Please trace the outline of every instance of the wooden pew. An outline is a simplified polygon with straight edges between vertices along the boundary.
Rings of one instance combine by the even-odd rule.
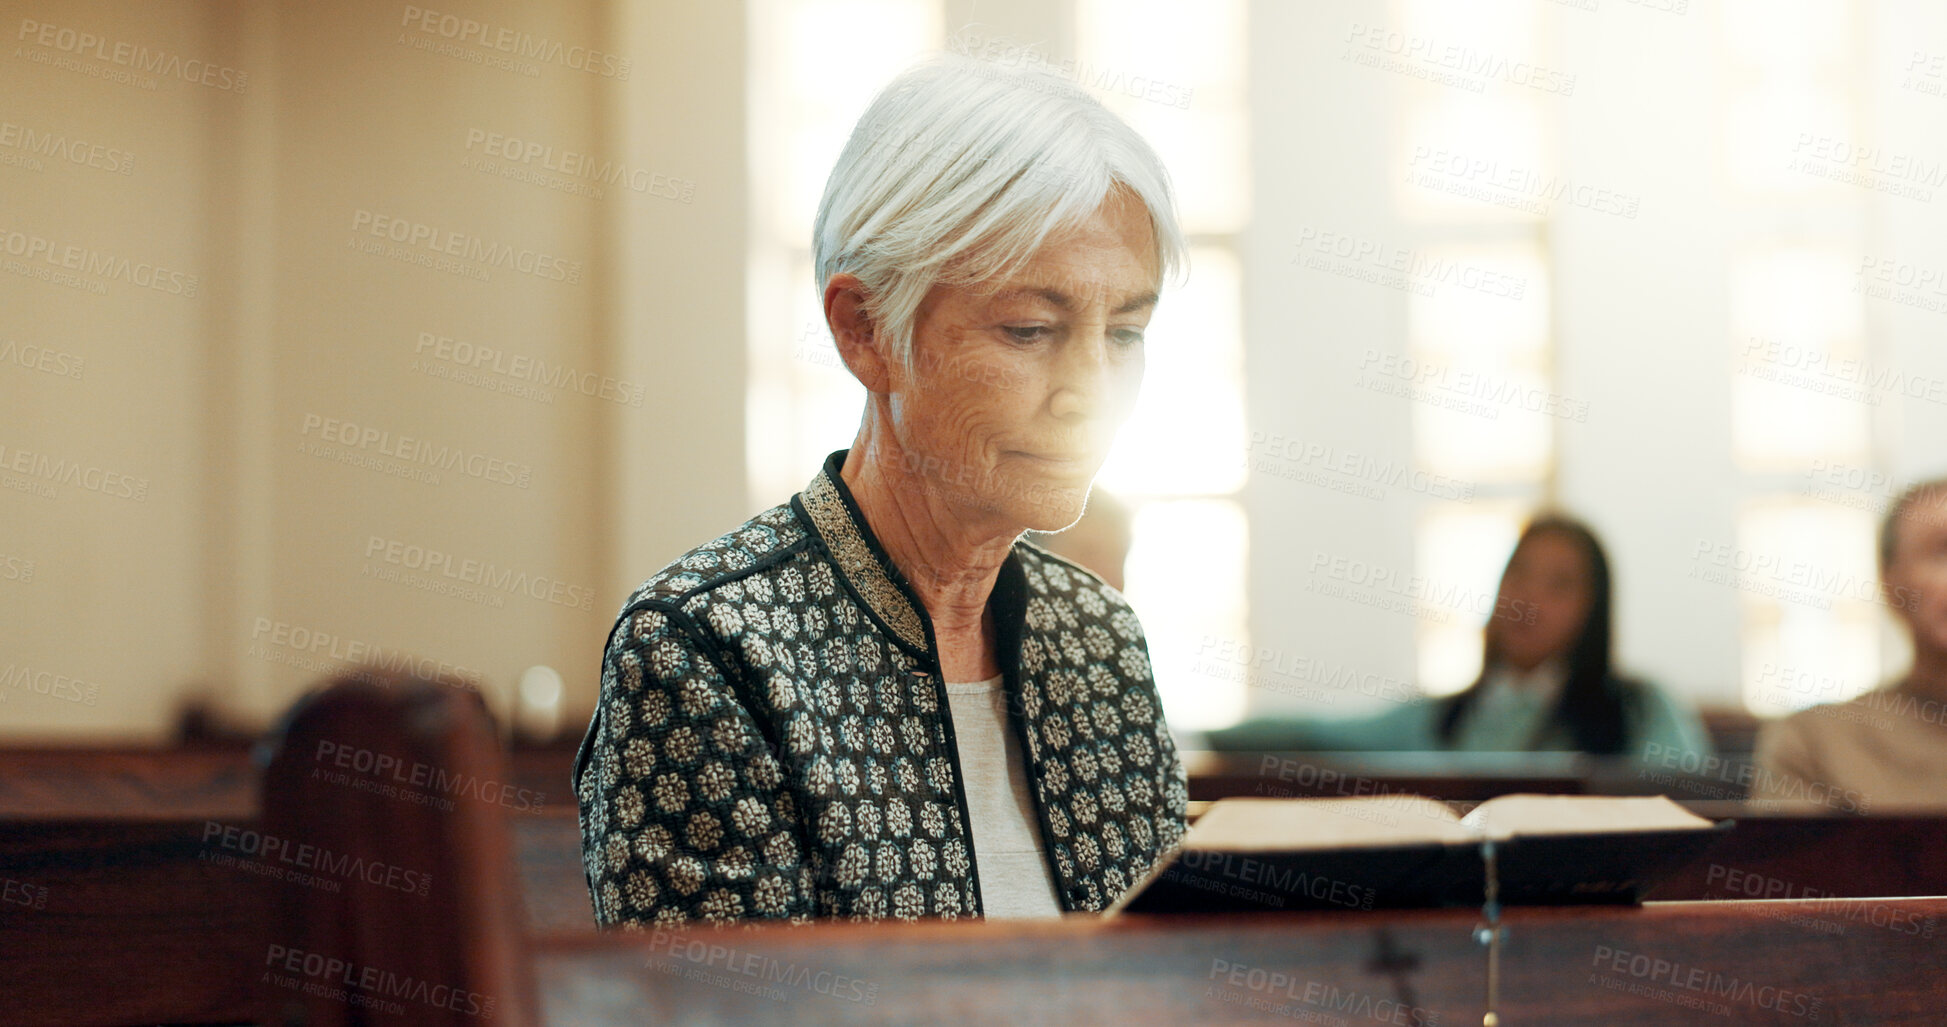
[[[526,930],[507,810],[538,805],[514,783],[477,693],[438,682],[346,680],[301,701],[289,717],[264,774],[263,834],[332,887],[278,887],[267,943],[253,962],[264,973],[257,989],[267,1018],[315,1027],[375,1023],[454,1025],[491,1021],[521,1027],[539,1023],[526,951]]]
[[[1842,814],[1819,815],[1766,811],[1735,802],[1685,802],[1692,811],[1714,820],[1733,818],[1738,824],[1707,853],[1657,886],[1650,897],[1659,900],[1759,899],[1947,895],[1947,815],[1896,814],[1865,817]]]
[[[315,1024],[374,1010],[350,1005],[343,985],[282,969],[285,982],[326,984],[325,995],[263,984],[268,956],[342,947],[332,959],[495,1001],[497,1022],[517,1021],[537,1007],[550,1023],[642,1023],[648,1010],[705,1019],[909,1021],[947,1015],[1056,1021],[1124,1015],[1155,1022],[1374,1021],[1329,1005],[1349,994],[1440,1014],[1440,1023],[1478,1022],[1483,955],[1468,938],[1476,914],[1462,910],[1040,924],[893,925],[601,934],[591,931],[572,806],[521,814],[498,802],[448,812],[311,777],[320,739],[494,780],[505,776],[491,745],[452,724],[485,714],[466,705],[369,703],[286,737],[286,772],[268,792],[283,821],[218,816],[87,822],[54,816],[0,818],[0,856],[50,886],[46,906],[63,920],[0,916],[0,987],[11,1018],[37,1023],[272,1022],[291,998],[307,1003]],[[1892,928],[1939,915],[1941,899],[1652,905],[1642,909],[1518,910],[1509,914],[1503,1022],[1684,1022],[1697,989],[1631,973],[1635,954],[1813,996],[1850,1016],[1896,1017],[1920,998],[1944,1001],[1935,945]],[[1712,854],[1722,866],[1835,894],[1916,893],[1854,874],[1811,875],[1822,851],[1940,853],[1947,821],[1777,817],[1756,829],[1792,842],[1770,864],[1760,844]],[[448,905],[389,886],[347,882],[336,893],[211,863],[209,856],[237,856],[225,830],[256,832],[429,875]],[[1699,865],[1683,889],[1730,893],[1730,874]],[[441,1010],[422,1002],[363,1021],[432,1023]],[[449,954],[483,943],[495,974],[479,979]],[[1898,863],[1899,885],[1937,881],[1919,855]],[[414,735],[396,726],[414,710],[446,728]],[[103,989],[93,982],[132,979],[124,964],[145,961],[135,987]],[[1754,1006],[1696,1022],[1738,1022],[1772,1012]],[[316,923],[365,925],[315,936]],[[1624,966],[1597,974],[1602,949]],[[1286,974],[1283,992],[1269,986],[1274,971]],[[526,918],[507,912],[525,896]],[[453,849],[489,855],[469,863]]]
[[[214,815],[230,817],[252,816],[259,807],[258,790],[262,772],[247,744],[191,747],[42,747],[0,748],[0,817],[95,817],[129,819]],[[516,747],[509,753],[510,777],[520,789],[545,806],[573,810],[576,802],[570,786],[574,749],[557,745]]]
[[[600,1025],[651,1022],[752,1023],[1161,1023],[1479,1024],[1485,1007],[1486,956],[1472,936],[1479,915],[1466,909],[1015,924],[836,925],[547,935],[531,941],[547,1023]],[[1557,1025],[1807,1023],[1935,1023],[1947,995],[1947,945],[1898,929],[1858,926],[1837,937],[1801,925],[1832,914],[1832,903],[1742,902],[1509,911],[1501,960],[1500,1023]],[[1900,902],[1907,918],[1947,916],[1947,899]]]
[[[258,806],[257,790],[261,773],[246,746],[218,748],[171,749],[153,748],[0,748],[0,817],[55,818],[161,819],[204,816],[243,817],[253,815]]]
[[[0,1021],[23,1024],[74,1025],[157,1023],[239,1023],[256,1019],[251,970],[263,955],[262,937],[270,918],[271,885],[263,878],[213,863],[204,839],[215,819],[133,819],[0,820],[0,1000]]]

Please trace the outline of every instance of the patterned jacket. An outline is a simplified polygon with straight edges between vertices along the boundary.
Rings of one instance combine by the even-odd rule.
[[[675,561],[644,583],[626,603],[605,649],[600,699],[574,767],[586,871],[598,924],[636,925],[759,918],[950,918],[981,914],[981,889],[932,625],[922,605],[868,529],[839,473],[846,451],[837,452],[802,493]],[[1067,910],[1103,910],[1144,874],[1184,831],[1187,792],[1182,767],[1164,722],[1140,624],[1122,595],[1088,572],[1022,540],[1003,564],[991,598],[1006,693],[1059,893]]]

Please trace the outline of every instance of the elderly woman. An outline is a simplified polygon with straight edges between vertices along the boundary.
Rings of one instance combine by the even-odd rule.
[[[814,227],[817,275],[838,352],[869,393],[855,444],[831,455],[802,493],[672,562],[630,596],[606,645],[600,701],[575,767],[587,873],[598,923],[632,925],[766,918],[1031,917],[1105,908],[1140,879],[1184,831],[1186,791],[1136,616],[1118,590],[1021,538],[1072,524],[1141,382],[1145,325],[1183,253],[1164,169],[1144,140],[1084,92],[1055,77],[950,58],[920,66],[891,82],[861,119],[831,174]]]

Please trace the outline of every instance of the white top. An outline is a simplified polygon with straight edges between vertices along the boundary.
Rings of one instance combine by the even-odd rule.
[[[1549,659],[1525,674],[1503,663],[1489,668],[1477,701],[1457,726],[1453,748],[1473,750],[1526,750],[1532,748],[1550,728],[1550,722],[1567,678],[1567,666],[1561,659]]]
[[[1001,675],[982,682],[945,683],[974,844],[974,858],[985,916],[989,919],[1059,917],[1062,909],[1026,774],[1019,738],[1010,723]]]

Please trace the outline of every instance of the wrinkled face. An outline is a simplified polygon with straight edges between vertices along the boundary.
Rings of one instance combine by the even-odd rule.
[[[1513,554],[1503,576],[1495,614],[1487,626],[1501,657],[1525,671],[1556,655],[1565,659],[1587,620],[1594,603],[1594,587],[1587,561],[1576,543],[1558,532],[1542,530],[1530,536]]]
[[[1885,599],[1896,615],[1910,626],[1916,648],[1947,653],[1947,493],[1924,495],[1909,507],[1900,523],[1891,565],[1885,570]]]
[[[1118,191],[1078,230],[1053,238],[1011,279],[974,288],[936,286],[919,307],[914,330],[914,372],[896,369],[890,397],[892,427],[906,456],[908,473],[976,518],[1017,529],[1059,530],[1079,518],[1090,485],[1137,396],[1144,368],[1144,332],[1156,302],[1160,271],[1147,210],[1131,195]]]

